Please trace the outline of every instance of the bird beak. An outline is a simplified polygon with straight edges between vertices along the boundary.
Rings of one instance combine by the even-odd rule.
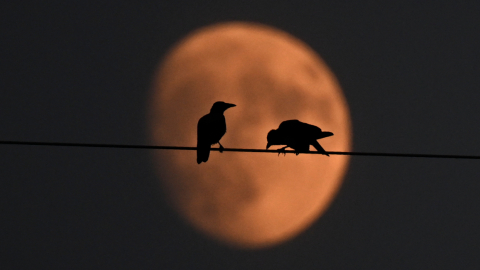
[[[267,149],[272,145],[270,143],[267,143],[266,149]]]
[[[232,108],[230,107],[235,107],[236,105],[235,104],[225,103],[225,109]]]

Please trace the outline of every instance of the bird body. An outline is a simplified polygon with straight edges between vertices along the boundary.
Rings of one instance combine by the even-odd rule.
[[[287,120],[282,122],[277,130],[272,130],[268,133],[267,138],[268,143],[267,146],[267,150],[272,145],[285,145],[287,146],[279,150],[284,150],[288,147],[294,149],[297,155],[302,152],[308,152],[311,144],[317,151],[328,156],[328,154],[317,141],[319,139],[331,136],[334,134],[330,132],[323,132],[319,127],[302,122],[298,120]]]
[[[226,132],[226,121],[223,113],[227,109],[236,105],[223,102],[220,101],[213,104],[210,113],[200,118],[197,127],[197,164],[208,161],[211,145],[218,143],[220,146],[221,152],[224,147],[220,144],[220,140]]]

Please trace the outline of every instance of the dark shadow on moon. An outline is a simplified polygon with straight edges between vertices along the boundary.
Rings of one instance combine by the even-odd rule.
[[[252,180],[252,175],[245,169],[241,168],[236,170],[236,174],[233,178],[228,174],[220,172],[215,182],[208,186],[203,186],[200,191],[205,195],[204,199],[199,208],[205,216],[221,224],[227,216],[236,219],[243,210],[254,203],[259,197],[259,193]],[[241,180],[242,181],[235,181],[234,178]]]

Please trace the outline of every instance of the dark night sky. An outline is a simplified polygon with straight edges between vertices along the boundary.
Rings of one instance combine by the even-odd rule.
[[[478,1],[260,1],[142,1],[42,1],[36,4],[25,1],[11,1],[0,9],[0,140],[17,140],[95,143],[147,144],[145,116],[151,78],[160,59],[175,42],[194,29],[212,23],[234,20],[261,22],[281,29],[303,40],[322,56],[340,81],[351,109],[355,151],[412,153],[480,155],[480,49],[480,5]],[[0,268],[5,269],[480,269],[480,200],[479,161],[373,157],[353,157],[344,185],[327,213],[297,238],[276,247],[254,251],[233,249],[206,238],[185,224],[165,203],[151,163],[151,150],[135,150],[16,146],[0,146],[1,207]]]

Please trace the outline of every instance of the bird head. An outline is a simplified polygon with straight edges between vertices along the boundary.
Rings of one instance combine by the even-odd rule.
[[[280,140],[279,135],[280,135],[277,130],[271,130],[267,135],[267,144],[266,149],[268,149],[271,145],[282,144],[278,141]]]
[[[219,113],[223,114],[223,112],[229,108],[237,106],[234,104],[226,103],[222,101],[217,101],[219,102],[215,102],[212,107],[210,113]]]

